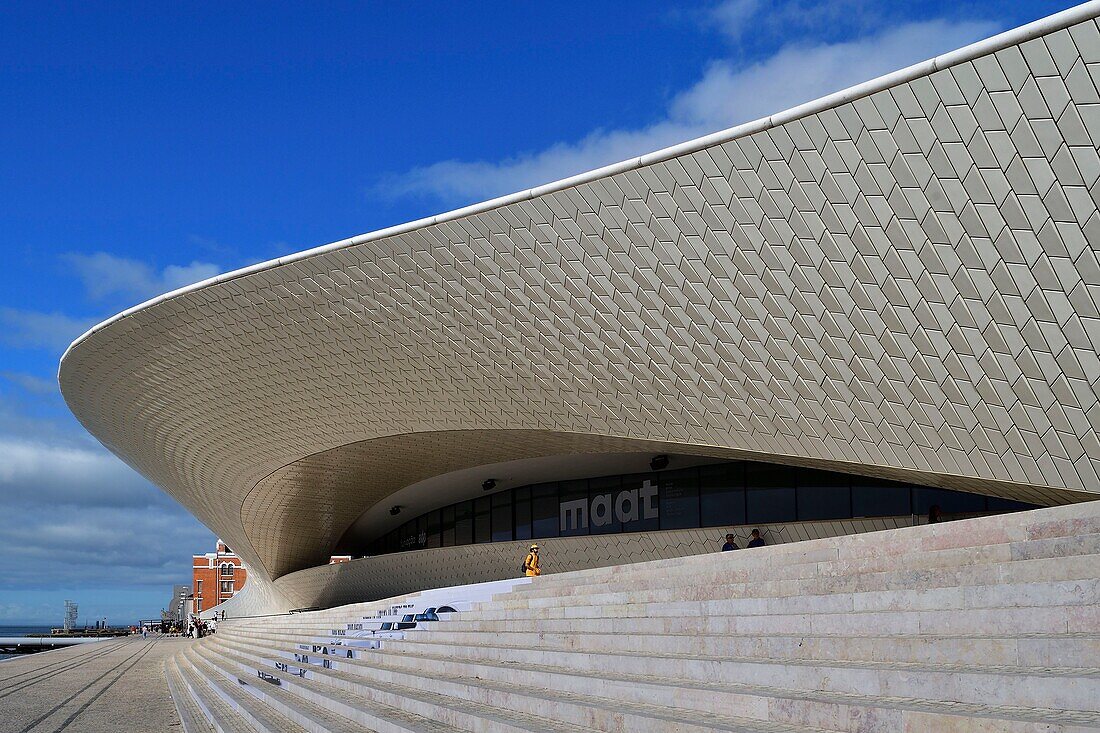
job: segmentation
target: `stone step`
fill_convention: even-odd
[[[218,671],[211,673],[242,681],[250,693],[274,708],[311,721],[308,725],[311,731],[374,731],[378,733],[458,733],[458,729],[407,712],[395,707],[375,703],[360,696],[346,693],[325,697],[308,694],[308,682],[282,673],[273,667],[262,668],[242,663],[217,645],[205,645],[194,650],[209,667]],[[259,679],[258,670],[279,680],[278,685]]]
[[[178,664],[174,658],[169,658],[165,661],[164,670],[168,689],[179,716],[183,733],[210,733],[215,730],[185,683],[180,672]]]
[[[552,633],[615,633],[627,628],[640,635],[692,633],[711,635],[727,634],[884,636],[913,635],[953,636],[984,635],[995,629],[1012,629],[1015,634],[1100,634],[1100,606],[1092,604],[908,611],[844,611],[837,613],[783,613],[748,615],[728,615],[708,614],[689,606],[654,609],[638,606],[563,608],[551,613],[494,612],[489,610],[469,614],[456,620],[431,624],[430,629],[449,632],[519,632],[535,630]],[[314,634],[287,634],[288,640],[305,642],[314,639]],[[246,637],[253,632],[233,629],[222,635]]]
[[[626,627],[641,634],[685,632],[709,634],[750,633],[773,634],[835,634],[856,636],[866,633],[878,635],[923,634],[968,635],[987,633],[993,629],[1011,628],[1018,633],[1100,633],[1100,606],[1092,605],[1019,607],[986,609],[955,609],[947,611],[884,611],[727,616],[703,615],[685,608],[679,614],[671,606],[652,613],[640,604],[639,607],[565,609],[557,615],[543,614],[516,617],[513,613],[486,611],[447,623],[449,628],[458,631],[481,630],[523,631],[537,627],[541,631],[569,632],[574,630],[596,632],[618,631]]]
[[[1100,578],[1065,581],[924,588],[884,591],[841,592],[760,597],[723,594],[724,587],[700,589],[688,598],[676,598],[676,593],[658,593],[656,600],[647,593],[597,594],[587,598],[558,599],[529,605],[519,603],[482,605],[454,619],[485,618],[544,618],[577,615],[577,609],[585,609],[585,616],[616,615],[636,615],[657,616],[690,614],[713,615],[757,615],[856,611],[990,609],[1045,605],[1090,605],[1100,603]],[[1100,567],[1100,556],[1095,556],[1096,567]]]
[[[579,586],[589,582],[601,583],[613,577],[621,581],[637,575],[665,575],[713,563],[713,557],[719,556],[733,567],[779,569],[785,566],[808,562],[835,562],[848,565],[854,572],[869,572],[873,567],[901,563],[909,567],[927,557],[936,557],[942,551],[955,551],[961,562],[979,561],[992,550],[1008,559],[1025,559],[1031,552],[1052,557],[1067,552],[1074,553],[1072,546],[1081,538],[1100,535],[1100,501],[951,522],[776,545],[744,551],[684,557],[542,576],[529,585],[515,588],[512,593],[520,595],[539,592],[551,585]],[[954,557],[950,552],[943,557],[949,560]]]
[[[706,560],[680,566],[625,570],[617,574],[590,576],[588,571],[541,576],[532,583],[509,594],[498,596],[493,600],[511,602],[550,597],[581,597],[593,592],[634,592],[652,589],[692,589],[725,584],[839,579],[868,577],[868,582],[910,577],[919,572],[927,573],[961,571],[979,574],[984,567],[995,566],[1007,570],[1023,562],[1100,555],[1100,533],[1070,538],[1054,538],[976,548],[951,548],[922,552],[909,556],[888,554],[851,561],[824,559],[828,552],[818,550],[796,559],[770,557],[772,548],[761,548],[751,551],[764,558],[752,564],[742,561],[738,552],[716,553],[684,559]],[[882,573],[883,579],[873,578]],[[1048,563],[1053,568],[1059,563]]]
[[[629,601],[704,600],[712,598],[772,598],[843,593],[878,593],[910,590],[919,591],[938,589],[1085,580],[1095,580],[1100,555],[1083,555],[1065,558],[1047,558],[1007,563],[929,569],[922,571],[909,570],[840,576],[815,575],[819,568],[811,568],[804,578],[775,580],[765,576],[749,581],[732,581],[721,574],[689,584],[654,584],[644,588],[621,589],[609,583],[585,586],[585,593],[570,592],[574,589],[554,589],[544,592],[501,597],[492,604],[479,604],[474,608],[522,608],[561,605],[603,605]]]
[[[405,641],[429,643],[439,639],[446,643],[475,647],[495,643],[521,648],[566,650],[573,649],[601,653],[619,652],[729,656],[780,657],[786,658],[861,661],[893,661],[938,664],[961,664],[976,660],[997,665],[1040,666],[1090,666],[1100,660],[1100,634],[1009,636],[893,636],[767,635],[753,634],[733,635],[673,634],[648,636],[629,632],[605,633],[550,633],[541,631],[505,632],[457,632],[445,629],[427,629],[408,633]],[[272,639],[272,643],[285,643],[286,638]]]
[[[517,686],[509,683],[432,674],[432,693],[417,688],[423,681],[423,675],[360,666],[359,670],[374,669],[375,675],[356,674],[341,668],[315,668],[309,681],[358,690],[366,694],[380,694],[389,689],[399,689],[408,696],[429,697],[443,708],[439,714],[456,705],[468,706],[477,705],[513,719],[522,726],[519,730],[580,733],[590,731],[667,731],[679,733],[709,733],[715,731],[736,731],[740,733],[841,733],[841,729],[802,725],[794,727],[777,722],[684,708],[673,705],[656,705],[642,701],[626,703],[579,692],[566,693],[536,685]],[[238,650],[226,654],[235,654],[253,664],[271,666],[272,662],[254,651]],[[470,730],[512,731],[499,722]],[[296,677],[290,684],[299,684]]]
[[[438,721],[436,730],[456,731],[461,730],[490,731],[504,733],[586,733],[594,728],[577,725],[533,712],[518,712],[509,708],[503,708],[473,697],[452,697],[424,687],[424,676],[389,678],[371,684],[358,677],[337,670],[321,668],[304,676],[283,675],[283,687],[302,698],[315,700],[335,709],[342,709],[341,700],[355,709],[382,704],[424,720]],[[217,653],[227,662],[242,670],[275,669],[273,660],[261,650],[255,651],[225,645],[209,651]]]
[[[1100,634],[960,635],[873,635],[866,636],[791,634],[717,634],[675,633],[648,635],[622,631],[601,633],[582,631],[555,633],[543,631],[455,631],[445,628],[408,632],[404,638],[411,643],[457,644],[471,647],[500,645],[523,649],[571,650],[604,653],[671,654],[728,657],[756,657],[853,661],[891,661],[936,664],[963,664],[979,660],[984,664],[1050,667],[1088,667],[1100,660]],[[222,639],[270,645],[274,649],[290,649],[297,653],[319,653],[318,647],[326,646],[297,634],[256,632],[248,634],[224,634]],[[350,650],[355,658],[365,658],[373,649],[328,643],[337,657]],[[387,646],[400,642],[382,640]]]
[[[536,683],[537,674],[529,680],[522,678],[532,666],[554,667],[560,671],[575,670],[587,675],[612,674],[624,668],[688,684],[715,679],[753,680],[765,686],[787,689],[832,691],[846,693],[874,691],[884,694],[903,689],[915,697],[977,703],[1039,705],[1041,700],[1056,700],[1059,708],[1097,712],[1100,701],[1100,669],[1019,667],[1014,665],[937,665],[890,662],[811,661],[783,658],[729,658],[642,654],[636,655],[485,647],[471,648],[447,644],[421,645],[398,643],[360,657],[363,663],[402,669],[414,673],[418,666],[465,676],[485,677],[503,670],[503,680],[510,678],[517,684]],[[249,648],[262,654],[265,646],[257,644]],[[348,661],[331,654],[328,662]],[[998,679],[995,685],[986,680],[991,677]]]
[[[599,694],[598,700],[614,700],[617,709],[645,706],[674,712],[673,720],[690,714],[727,715],[734,714],[803,729],[827,724],[831,730],[867,731],[866,721],[876,721],[882,730],[962,730],[967,718],[984,717],[989,729],[1033,732],[1058,730],[1051,725],[1078,726],[1100,725],[1100,713],[954,702],[947,699],[920,699],[884,694],[876,695],[812,689],[800,690],[716,681],[690,681],[644,674],[589,672],[543,665],[469,665],[462,674],[450,670],[454,660],[413,658],[408,655],[393,655],[370,662],[333,661],[334,669],[317,668],[315,678],[352,674],[378,686],[396,680],[415,684],[425,669],[432,669],[433,689],[462,697],[493,695],[498,702],[520,711],[528,704],[521,696],[540,688],[540,697],[562,700]],[[258,663],[264,663],[262,656],[252,652],[240,652]],[[624,728],[628,730],[666,729],[650,725]],[[921,727],[907,727],[909,721],[920,721]],[[593,700],[585,700],[580,707],[596,705]]]
[[[288,710],[272,704],[266,695],[258,693],[247,684],[243,684],[234,676],[226,675],[210,664],[200,651],[204,644],[196,644],[181,653],[181,664],[190,664],[195,671],[214,692],[255,730],[264,733],[300,733],[306,731],[322,731],[326,733],[350,733],[348,722],[336,720],[311,710]]]
[[[870,572],[866,566],[860,567],[858,573],[837,576],[839,569],[820,562],[811,562],[804,565],[775,567],[773,560],[765,573],[752,573],[720,566],[732,553],[718,553],[703,557],[708,563],[697,568],[687,578],[677,578],[677,571],[681,563],[651,577],[645,576],[630,583],[621,593],[638,593],[650,588],[672,595],[681,589],[697,590],[720,585],[731,585],[731,596],[737,586],[730,579],[745,577],[744,594],[759,596],[782,594],[797,595],[816,588],[823,591],[864,588],[868,591],[904,587],[906,582],[925,583],[927,587],[937,587],[936,571],[955,573],[954,584],[992,580],[990,573],[1001,572],[1004,582],[1021,582],[1043,578],[1054,580],[1059,572],[1065,573],[1066,579],[1089,577],[1085,567],[1097,558],[1079,556],[1083,543],[1098,544],[1100,538],[1093,536],[1077,538],[1041,538],[1025,548],[1018,548],[1014,556],[999,565],[1000,571],[992,571],[993,565],[978,563],[975,554],[955,550],[937,551],[936,556],[921,573],[914,570],[915,561],[899,570]],[[522,604],[524,599],[541,597],[564,598],[584,595],[595,590],[580,583],[596,571],[588,570],[554,576],[544,576],[501,597],[504,604]],[[393,605],[394,598],[383,601],[346,607],[341,616],[322,611],[263,620],[271,628],[297,624],[308,616],[323,632],[335,624],[342,625],[352,618]],[[558,577],[569,581],[568,585],[545,585]],[[628,569],[620,569],[617,582],[623,582]],[[598,592],[616,591],[612,585],[603,585]],[[669,561],[655,561],[639,565],[655,565]],[[1045,574],[1041,561],[1047,561],[1045,570],[1056,575]],[[952,577],[945,577],[942,584],[951,584]],[[789,580],[773,580],[780,576],[787,576]]]
[[[591,600],[605,599],[622,601],[618,603],[597,603],[578,597],[572,605],[561,602],[524,606],[487,605],[444,621],[420,623],[419,629],[443,628],[456,629],[473,622],[566,619],[635,618],[660,619],[670,617],[689,619],[695,617],[739,617],[747,622],[754,617],[896,612],[952,613],[1039,608],[1047,609],[1080,607],[1078,623],[1087,623],[1088,608],[1100,604],[1100,579],[903,590],[891,591],[782,596],[765,598],[743,597],[704,600],[646,601],[647,594],[596,596]],[[262,627],[262,633],[277,633],[294,629],[316,639],[357,638],[357,632],[296,626]],[[225,627],[222,633],[250,633],[247,626]],[[1030,632],[1041,633],[1060,629],[1032,628]],[[1090,631],[1087,627],[1061,630]],[[699,595],[709,596],[710,590]]]
[[[184,651],[174,657],[181,675],[187,689],[210,724],[219,733],[266,733],[283,732],[279,726],[265,726],[256,720],[250,720],[245,717],[238,706],[231,702],[232,698],[224,690],[224,685],[220,680],[209,678],[201,669],[196,667],[192,657]],[[286,731],[302,731],[300,727],[289,727]]]

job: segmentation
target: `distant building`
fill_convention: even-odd
[[[170,616],[175,611],[178,600],[182,620],[190,614],[202,612],[228,600],[244,587],[248,573],[240,557],[219,539],[214,552],[193,555],[193,581],[189,592],[193,599],[193,610],[186,610],[188,591],[187,586],[175,586],[173,593],[173,604],[169,609]],[[332,555],[329,560],[330,564],[346,563],[351,561],[352,555]],[[185,592],[180,596],[181,589]]]
[[[187,604],[188,598],[192,592],[191,587],[187,585],[178,584],[173,586],[172,596],[164,614],[165,620],[172,621],[181,622],[187,618]]]
[[[193,573],[192,592],[194,599],[194,613],[207,610],[231,598],[244,587],[247,579],[247,570],[243,565],[241,558],[219,539],[214,552],[193,555]]]

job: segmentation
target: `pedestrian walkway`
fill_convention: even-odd
[[[182,649],[189,640],[151,635],[147,641],[137,637],[110,640],[31,655],[0,662],[0,733],[105,733],[109,732],[148,733],[179,730],[179,719],[168,690],[163,670],[164,660]]]

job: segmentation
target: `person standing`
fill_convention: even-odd
[[[739,549],[738,545],[736,544],[734,535],[730,533],[725,536],[725,542],[722,548],[722,552],[737,550]]]
[[[533,543],[529,548],[529,552],[525,558],[523,565],[524,574],[528,577],[535,577],[541,575],[539,563],[539,546]]]
[[[751,533],[751,538],[747,546],[749,548],[763,547],[767,544],[761,536],[759,529],[753,529]]]

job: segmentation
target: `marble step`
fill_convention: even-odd
[[[670,607],[661,615],[649,615],[641,608],[612,613],[609,609],[568,609],[570,615],[517,617],[506,612],[483,612],[480,617],[471,616],[449,622],[447,628],[457,631],[523,631],[537,627],[540,631],[557,632],[585,631],[602,633],[629,630],[642,634],[685,633],[720,634],[834,634],[858,636],[863,634],[886,635],[922,634],[969,635],[988,633],[994,629],[1012,629],[1014,633],[1030,634],[1071,633],[1100,633],[1100,605],[1075,605],[1070,606],[1041,606],[983,609],[955,609],[947,611],[884,611],[755,615],[745,616],[711,616],[685,612],[678,616]]]
[[[842,592],[764,597],[725,595],[722,588],[701,590],[690,598],[676,598],[674,594],[658,594],[655,600],[648,593],[601,595],[583,599],[575,598],[573,603],[558,602],[533,605],[509,604],[483,605],[453,619],[458,620],[477,618],[547,618],[577,616],[657,616],[694,614],[707,615],[763,615],[787,613],[836,613],[854,611],[937,610],[990,609],[1049,605],[1056,606],[1100,604],[1100,578],[1050,582],[921,588],[887,591]],[[1096,567],[1100,567],[1100,556],[1096,556]]]
[[[244,685],[236,676],[226,675],[209,663],[200,651],[205,644],[199,644],[186,649],[181,656],[181,663],[189,663],[219,697],[229,705],[256,730],[265,733],[297,733],[305,731],[316,731],[326,733],[353,733],[349,721],[338,719],[319,710],[294,708],[290,709],[271,704],[266,688],[272,686],[258,679],[246,680]]]
[[[373,685],[335,670],[325,670],[325,676],[312,671],[303,676],[281,672],[282,687],[300,698],[352,714],[356,710],[382,705],[419,719],[435,721],[438,730],[455,731],[463,730],[508,733],[584,733],[593,729],[530,712],[526,713],[496,706],[487,701],[470,698],[457,698],[438,693],[423,677],[383,679]],[[273,660],[261,653],[224,646],[210,651],[219,655],[223,663],[239,670],[255,674],[256,670],[277,671]]]
[[[689,684],[716,679],[752,680],[765,686],[801,690],[819,690],[851,693],[872,691],[886,695],[904,691],[914,697],[977,703],[1039,705],[1045,700],[1059,708],[1100,712],[1100,668],[991,666],[986,664],[944,665],[890,662],[852,662],[771,658],[726,658],[673,655],[636,655],[490,647],[467,648],[457,645],[420,645],[407,644],[390,647],[362,656],[357,663],[403,669],[414,674],[418,667],[464,675],[484,677],[491,674],[513,675],[518,685],[538,682],[527,670],[543,666],[590,675],[612,674],[624,668]],[[317,669],[322,660],[336,668],[355,663],[335,655],[315,655],[310,669]],[[256,644],[235,647],[263,654],[267,647]]]
[[[975,548],[953,548],[930,551],[916,551],[910,557],[890,554],[845,561],[824,558],[830,551],[815,551],[797,559],[769,557],[773,548],[760,548],[750,552],[765,556],[763,560],[750,564],[741,559],[749,552],[714,553],[685,559],[705,561],[682,566],[656,566],[660,561],[635,564],[649,567],[620,566],[628,569],[616,574],[593,576],[588,571],[545,575],[511,594],[499,595],[493,600],[512,601],[551,597],[582,597],[596,591],[618,591],[631,592],[656,588],[672,589],[705,587],[710,585],[852,578],[882,574],[886,577],[903,577],[921,572],[932,573],[938,570],[979,572],[985,566],[1013,567],[1017,563],[1034,560],[1069,558],[1100,555],[1100,533],[1068,538],[1052,538],[1013,544],[992,545]]]
[[[816,575],[817,569],[810,569],[806,577],[778,580],[765,576],[747,581],[735,581],[720,573],[697,577],[695,582],[676,584],[655,579],[644,587],[620,588],[611,583],[585,586],[585,593],[569,592],[565,589],[500,597],[491,604],[478,604],[473,610],[487,607],[502,608],[524,608],[563,605],[596,605],[620,603],[626,601],[701,600],[712,598],[776,598],[794,596],[827,595],[838,593],[874,593],[997,585],[1016,585],[1043,582],[1095,580],[1100,554],[1050,558],[1003,563],[917,570],[908,570],[835,576]]]
[[[683,719],[691,714],[736,715],[805,730],[822,726],[839,731],[892,730],[1007,730],[1023,733],[1057,730],[1086,730],[1089,725],[1100,725],[1100,715],[1094,713],[955,702],[942,700],[809,689],[798,690],[711,680],[694,682],[648,674],[624,673],[589,673],[546,665],[528,666],[475,664],[459,675],[446,668],[447,660],[405,659],[403,668],[398,654],[384,663],[339,662],[336,669],[314,669],[313,679],[353,676],[364,681],[359,684],[382,685],[389,683],[414,684],[427,668],[432,670],[433,689],[451,695],[475,699],[489,697],[516,710],[527,710],[532,703],[522,697],[540,689],[539,699],[573,699],[577,696],[614,701],[615,709],[642,707],[674,712],[673,719]],[[254,651],[240,653],[258,664],[272,664]],[[625,730],[665,730],[650,723]],[[981,718],[986,728],[968,728],[972,718]],[[577,714],[596,703],[587,699]],[[866,721],[878,721],[879,727],[867,728]],[[923,727],[912,727],[908,721],[919,721]]]
[[[499,646],[520,649],[708,657],[755,657],[837,661],[892,661],[921,664],[967,664],[979,660],[983,664],[1029,667],[1090,667],[1100,659],[1100,634],[960,635],[930,635],[860,636],[793,634],[710,634],[676,633],[648,636],[630,631],[599,633],[580,631],[552,634],[544,631],[490,632],[457,632],[443,630],[410,633],[404,641],[411,644],[454,644],[473,648]],[[383,644],[370,649],[303,642],[295,634],[256,635],[223,635],[223,640],[267,645],[286,654],[330,654],[337,657],[364,659]],[[402,641],[396,640],[384,644],[391,649]]]
[[[1036,606],[1089,606],[1100,602],[1100,580],[1091,578],[1065,581],[922,588],[875,592],[869,591],[787,595],[766,597],[742,597],[731,593],[738,590],[735,586],[700,589],[686,599],[676,600],[677,592],[664,590],[648,592],[600,594],[587,598],[573,596],[541,601],[536,605],[501,602],[482,606],[475,610],[436,622],[421,622],[417,629],[454,628],[453,624],[471,621],[526,619],[622,617],[711,616],[747,616],[890,611],[937,611],[1018,608]],[[257,627],[264,633],[304,632],[317,641],[360,638],[360,632],[307,627],[300,624]],[[1079,569],[1081,573],[1096,572],[1090,568],[1100,567],[1100,556],[1089,556]],[[223,626],[222,633],[249,634],[250,625]],[[732,595],[715,599],[711,596],[722,594],[728,588]],[[922,579],[918,575],[914,581],[919,585]]]
[[[947,551],[945,558],[952,559],[950,550],[976,561],[990,549],[1000,556],[1013,549],[1021,556],[1029,555],[1028,546],[1033,545],[1034,551],[1051,557],[1068,550],[1061,545],[1092,535],[1100,535],[1100,501],[1085,503],[960,521],[790,543],[728,553],[717,553],[598,568],[557,575],[545,575],[529,585],[516,587],[511,593],[521,595],[539,592],[551,585],[575,586],[589,582],[602,582],[612,577],[621,581],[640,574],[674,575],[682,569],[690,569],[711,564],[714,554],[726,558],[726,562],[744,567],[773,569],[808,562],[834,562],[851,566],[856,573],[884,564],[911,564]],[[1012,559],[1012,552],[1008,552],[1006,559]]]
[[[1100,659],[1100,634],[1040,634],[1025,636],[1000,635],[938,636],[930,635],[854,636],[789,634],[763,635],[759,634],[721,635],[686,634],[640,635],[630,631],[604,634],[584,632],[550,633],[542,631],[494,632],[459,632],[442,628],[412,631],[404,640],[410,643],[443,643],[476,647],[496,644],[519,648],[559,650],[580,650],[598,653],[642,653],[729,656],[781,657],[796,659],[865,661],[892,661],[937,664],[961,664],[979,660],[987,664],[1049,667],[1096,665]],[[271,643],[286,643],[286,637],[271,638]]]
[[[518,616],[513,612],[486,612],[430,626],[432,630],[442,632],[519,632],[535,630],[546,633],[619,633],[628,631],[641,635],[656,635],[692,633],[708,635],[806,635],[883,636],[914,635],[952,636],[983,635],[999,629],[1011,629],[1014,634],[1100,634],[1100,606],[1091,603],[1066,606],[1044,606],[907,611],[848,611],[836,613],[782,613],[751,615],[709,615],[685,609],[678,614],[668,607],[658,614],[646,614],[644,607],[619,609],[599,608],[563,609],[570,614]],[[221,633],[222,638],[247,638],[251,635],[272,636],[272,632],[234,630]],[[314,635],[274,632],[294,643],[309,643]]]
[[[210,733],[216,730],[211,724],[206,715],[185,683],[177,663],[174,657],[169,657],[164,664],[164,672],[169,692],[179,716],[183,733]]]
[[[331,731],[374,731],[378,733],[459,733],[457,729],[394,707],[375,703],[359,696],[347,693],[325,698],[302,694],[300,683],[306,683],[271,667],[259,667],[242,663],[219,648],[207,644],[194,649],[214,675],[241,681],[251,694],[273,708],[309,721],[309,730],[324,733]],[[258,670],[280,681],[278,685],[259,679]]]
[[[208,676],[202,668],[196,666],[191,655],[186,650],[176,655],[175,660],[186,687],[210,723],[218,733],[300,733],[303,729],[285,720],[274,720],[274,711],[259,712],[257,716],[250,719],[235,700],[235,696],[228,692],[223,681],[215,677]]]
[[[312,683],[357,690],[365,694],[385,694],[391,690],[399,690],[410,700],[428,698],[439,706],[435,714],[444,715],[455,706],[483,708],[476,713],[483,716],[490,712],[501,718],[487,726],[470,727],[468,730],[513,731],[505,722],[510,718],[519,730],[580,733],[590,731],[666,731],[678,733],[709,733],[716,731],[747,733],[839,733],[841,729],[828,729],[813,725],[790,726],[772,721],[642,702],[627,703],[583,693],[564,693],[535,685],[520,686],[504,682],[470,679],[470,684],[457,684],[449,677],[438,676],[433,672],[430,692],[422,688],[423,676],[390,670],[374,670],[379,673],[369,677],[337,669],[320,668],[311,671],[310,679],[304,681],[294,678],[289,684]],[[253,651],[236,650],[225,654],[236,655],[248,664],[271,667],[272,661]],[[474,719],[466,724],[473,726],[478,725]]]

